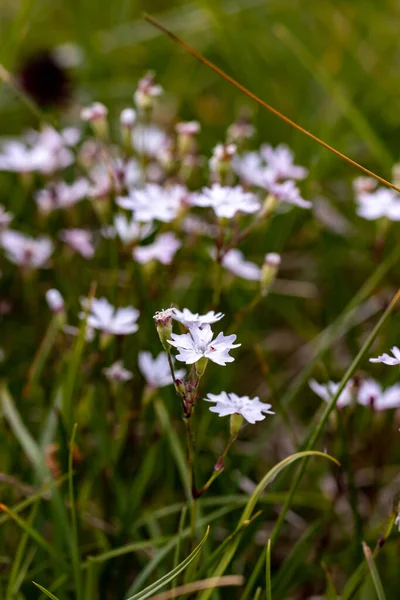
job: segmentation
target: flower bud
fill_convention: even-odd
[[[121,112],[120,117],[121,132],[123,145],[128,155],[130,155],[132,151],[132,130],[136,121],[136,111],[131,108],[126,108]]]
[[[190,122],[181,122],[176,125],[176,129],[178,136],[177,141],[177,145],[178,155],[181,157],[194,153],[196,149],[195,135],[200,131],[200,124],[196,121],[192,121]]]
[[[139,81],[137,89],[134,94],[134,100],[138,108],[145,113],[149,113],[152,109],[154,105],[154,98],[158,96],[163,92],[163,88],[158,84],[155,83],[155,77],[153,72],[149,72]]]
[[[267,294],[270,288],[276,277],[279,267],[281,260],[280,255],[276,253],[268,253],[265,257],[264,263],[261,272],[261,292],[264,297]]]
[[[161,342],[164,349],[169,353],[171,349],[171,347],[168,341],[171,337],[172,329],[172,319],[173,309],[165,309],[157,312],[154,316],[155,321],[158,334]]]
[[[100,139],[104,140],[108,140],[108,123],[106,118],[108,113],[107,107],[101,103],[95,101],[91,106],[83,108],[81,112],[81,119],[84,121],[90,122],[92,128],[94,132]]]
[[[235,414],[231,414],[230,419],[230,434],[232,438],[236,438],[240,430],[244,420],[243,416],[240,414],[233,413]]]
[[[196,373],[199,376],[197,377],[202,377],[206,369],[208,362],[208,358],[204,357],[202,357],[195,363]]]
[[[49,289],[46,293],[46,300],[51,311],[56,314],[64,312],[64,300],[60,292],[56,289]]]
[[[209,164],[211,171],[216,174],[220,177],[221,181],[225,181],[228,175],[230,175],[232,171],[232,167],[231,165],[233,156],[236,154],[237,148],[235,144],[218,144],[214,149],[212,158],[210,159]]]

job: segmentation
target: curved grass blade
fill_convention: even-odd
[[[366,560],[371,576],[377,594],[378,600],[386,600],[386,596],[383,587],[376,565],[371,550],[367,544],[363,540],[362,545],[363,549]]]
[[[59,600],[59,598],[57,597],[45,588],[39,584],[33,581],[32,583],[45,595],[53,600]]]
[[[296,461],[303,458],[307,458],[311,456],[317,456],[325,458],[339,464],[333,457],[324,453],[316,451],[305,451],[290,456],[285,459],[276,465],[268,472],[257,486],[246,505],[239,520],[238,527],[241,527],[245,522],[251,518],[252,512],[265,488],[274,480],[281,471]],[[235,539],[230,548],[228,548],[213,574],[215,576],[222,576],[232,559],[240,542],[242,536],[238,535]],[[208,600],[214,590],[210,589],[199,595],[199,600]]]
[[[166,28],[150,15],[144,14],[144,19],[165,34],[176,43],[178,44],[198,60],[253,100],[286,123],[311,139],[338,157],[377,180],[382,184],[400,193],[400,188],[363,166],[328,144],[301,126],[296,123],[268,104],[227,74],[213,63],[201,55],[189,45]]]
[[[140,592],[128,598],[127,600],[144,600],[155,594],[158,590],[169,583],[183,571],[187,568],[200,552],[209,534],[210,529],[208,525],[205,535],[199,544],[190,555],[169,573]]]

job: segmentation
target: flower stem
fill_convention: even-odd
[[[193,430],[192,432],[190,417],[185,417],[184,420],[186,429],[187,445],[187,450],[189,477],[192,498],[191,503],[191,517],[190,521],[191,525],[191,535],[193,543],[195,542],[196,534],[197,506],[197,501],[198,493],[196,489],[195,481],[194,466],[194,441]]]
[[[237,438],[237,436],[231,436],[221,456],[217,460],[215,464],[213,473],[204,485],[197,492],[198,497],[205,493],[209,488],[214,481],[223,472],[225,467],[224,462],[229,450],[234,442]]]

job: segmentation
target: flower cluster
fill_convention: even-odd
[[[340,394],[336,404],[337,408],[342,408],[354,404],[358,404],[364,406],[369,406],[378,411],[395,408],[400,408],[400,383],[392,386],[384,390],[380,384],[371,378],[358,382],[350,380]],[[330,381],[326,384],[319,384],[314,380],[310,380],[309,384],[311,389],[322,399],[326,402],[330,402],[339,390],[339,383]]]

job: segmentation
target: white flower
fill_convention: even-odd
[[[224,267],[234,274],[248,280],[260,280],[261,274],[261,268],[253,262],[245,260],[243,253],[237,249],[230,249],[223,257],[221,262]]]
[[[373,379],[367,379],[362,382],[358,394],[358,403],[367,406],[371,406],[377,411],[400,407],[400,384],[397,384],[382,391],[382,386]]]
[[[108,111],[107,107],[103,104],[99,102],[96,102],[91,105],[82,109],[80,114],[82,121],[95,121],[100,119],[104,119],[107,115]]]
[[[5,230],[0,237],[0,243],[5,251],[8,258],[13,263],[29,268],[41,268],[46,267],[46,264],[53,251],[53,244],[49,238],[45,237],[34,239],[17,231],[11,230]]]
[[[180,122],[176,124],[175,129],[179,135],[192,136],[196,134],[200,131],[200,123],[196,121],[191,121],[187,122]]]
[[[90,309],[87,319],[87,324],[91,327],[109,334],[118,335],[126,335],[134,333],[138,330],[138,326],[136,322],[140,313],[138,310],[130,306],[116,309],[103,297],[99,299],[94,298],[91,302]],[[87,299],[83,299],[83,305],[87,304]],[[85,314],[81,313],[80,317],[84,318]]]
[[[80,178],[70,185],[63,181],[57,183],[53,182],[49,183],[44,189],[40,190],[34,195],[39,208],[44,213],[48,213],[56,209],[64,209],[73,206],[87,196],[90,188],[89,183],[86,179]]]
[[[217,404],[209,409],[210,411],[216,413],[220,416],[226,416],[234,414],[242,415],[249,423],[253,424],[264,419],[266,414],[276,414],[270,410],[272,404],[267,404],[260,401],[258,397],[250,398],[247,396],[240,397],[233,393],[222,392],[219,394],[213,394],[209,393],[205,399],[208,402],[214,402]]]
[[[173,381],[168,361],[167,355],[165,352],[161,352],[156,358],[153,358],[150,352],[139,352],[138,361],[139,368],[148,385],[153,388],[160,388],[172,384]],[[175,375],[176,379],[181,379],[184,377],[185,373],[184,369],[175,370]]]
[[[262,145],[260,152],[267,164],[267,168],[273,172],[276,180],[289,179],[294,179],[299,180],[303,179],[308,175],[308,171],[305,167],[299,166],[293,164],[294,154],[286,145],[280,144],[275,149],[269,145]]]
[[[193,364],[202,358],[207,358],[222,366],[229,362],[233,362],[235,360],[228,354],[231,349],[239,347],[242,344],[233,344],[237,336],[233,335],[225,336],[221,332],[213,341],[213,333],[209,324],[207,324],[200,328],[196,326],[191,327],[189,333],[181,335],[171,334],[172,340],[167,340],[170,344],[178,349],[179,353],[176,358],[181,361],[187,364]]]
[[[162,94],[163,90],[162,86],[155,83],[154,73],[150,72],[143,77],[139,80],[138,85],[133,97],[136,104],[139,108],[144,110],[151,107],[153,102],[153,98],[157,97]]]
[[[168,145],[169,139],[166,133],[161,129],[155,125],[137,125],[132,132],[132,144],[134,148],[139,154],[143,154],[151,158],[158,158],[164,151]]]
[[[125,245],[129,245],[137,241],[145,238],[153,232],[153,226],[151,222],[143,225],[135,221],[133,217],[129,220],[124,214],[117,214],[114,218],[114,227],[112,228],[114,232]]]
[[[261,156],[258,152],[253,151],[251,152],[245,152],[242,156],[237,155],[232,158],[232,166],[233,170],[240,178],[246,184],[259,186],[263,178],[263,174],[265,170]]]
[[[145,264],[153,260],[160,262],[162,264],[166,265],[171,263],[175,254],[182,244],[177,238],[174,233],[168,232],[158,236],[153,243],[145,246],[138,246],[134,248],[133,253],[134,259],[141,264]]]
[[[94,255],[95,250],[94,250],[92,233],[84,229],[68,229],[60,232],[60,239],[66,243],[74,250],[81,254],[85,259],[91,259]]]
[[[126,129],[131,129],[134,125],[136,121],[137,115],[136,117],[136,112],[134,109],[130,108],[125,108],[127,109],[122,110],[120,114],[120,122],[122,126],[128,128]]]
[[[11,222],[13,218],[13,214],[9,212],[6,212],[4,206],[0,205],[0,230],[1,230],[7,227]]]
[[[46,300],[50,309],[54,313],[58,313],[64,311],[64,300],[59,290],[53,288],[46,291]]]
[[[133,373],[125,368],[124,368],[122,359],[114,363],[109,367],[103,369],[103,372],[109,381],[114,382],[125,382],[131,380],[133,376]]]
[[[18,140],[10,140],[5,143],[0,154],[0,170],[20,172],[32,172],[37,171],[46,174],[52,173],[68,166],[73,163],[74,159],[72,152],[66,146],[73,145],[71,141],[75,142],[76,138],[71,135],[69,130],[64,130],[60,133],[51,127],[47,126],[40,132],[32,131],[26,138],[27,144]]]
[[[216,313],[213,311],[209,311],[205,314],[201,315],[198,313],[192,313],[189,309],[185,308],[181,311],[175,308],[173,310],[173,318],[182,323],[185,327],[189,328],[193,326],[201,327],[206,324],[210,325],[218,321],[224,317],[224,314],[220,312]]]
[[[309,383],[310,388],[322,399],[326,402],[329,403],[335,394],[336,394],[340,384],[330,381],[326,384],[320,384],[316,381],[312,379]],[[345,406],[350,405],[353,401],[353,394],[354,383],[351,379],[346,385],[344,389],[341,393],[338,399],[336,404],[337,408],[341,408]]]
[[[204,207],[212,207],[218,217],[223,218],[232,218],[237,212],[252,213],[257,212],[260,208],[260,203],[254,194],[245,192],[241,186],[229,187],[214,183],[211,188],[204,188],[200,194],[196,194],[192,196],[192,204]]]
[[[391,349],[393,356],[393,357],[386,353],[383,354],[376,358],[370,358],[369,361],[374,363],[378,363],[381,362],[387,365],[393,366],[395,365],[399,365],[400,363],[400,348],[395,346]]]
[[[228,164],[229,165],[236,153],[237,149],[236,144],[231,143],[225,144],[218,143],[213,150],[213,154],[209,162],[209,166],[211,171],[215,173],[224,168],[224,165]]]
[[[307,209],[312,207],[312,202],[305,200],[301,197],[300,192],[294,181],[288,180],[282,183],[274,182],[270,183],[266,182],[266,187],[271,194],[280,201],[295,205],[299,207]]]
[[[364,193],[369,193],[375,190],[378,184],[377,180],[371,177],[367,176],[361,176],[353,180],[353,188],[357,196],[358,195]]]
[[[186,189],[180,185],[175,185],[165,188],[153,183],[149,183],[142,189],[131,190],[130,195],[126,197],[117,197],[117,204],[121,207],[133,211],[137,222],[150,222],[154,220],[158,220],[164,222],[170,222],[176,218],[187,199],[188,193]]]
[[[374,220],[385,217],[392,221],[400,221],[400,195],[393,190],[385,188],[378,188],[374,193],[361,193],[356,199],[358,204],[357,213],[360,216],[368,220]]]

